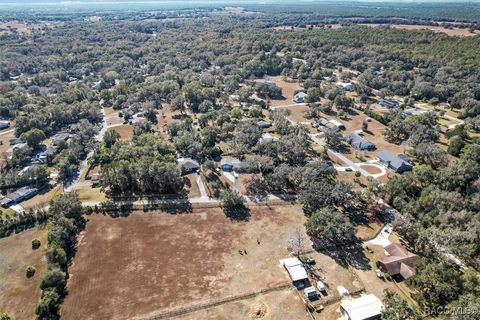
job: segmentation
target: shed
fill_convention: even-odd
[[[340,310],[345,319],[352,320],[372,320],[381,319],[381,312],[383,305],[380,299],[373,294],[368,294],[355,299],[351,299],[343,301],[340,306]]]
[[[308,284],[308,276],[302,262],[297,258],[288,258],[281,261],[283,265],[287,271],[293,283],[296,287],[304,287],[307,282]]]
[[[388,168],[392,169],[394,172],[401,173],[407,171],[411,171],[412,169],[412,165],[404,158],[399,155],[395,155],[389,151],[387,150],[382,150],[377,154],[377,158],[378,162]]]

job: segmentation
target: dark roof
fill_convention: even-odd
[[[400,105],[398,101],[385,99],[380,99],[379,102],[379,104],[384,106],[391,107],[398,107]]]
[[[398,172],[411,170],[412,166],[407,160],[400,156],[395,155],[387,150],[381,150],[377,155],[377,159],[381,162],[382,162],[388,165],[389,167]]]
[[[6,196],[2,201],[2,205],[5,204],[12,202],[17,202],[27,198],[35,194],[39,190],[35,188],[25,187],[23,187],[11,193]]]
[[[366,149],[370,150],[375,148],[375,144],[366,139],[355,132],[350,132],[345,138],[346,142],[348,143],[355,148],[361,150],[366,150]]]

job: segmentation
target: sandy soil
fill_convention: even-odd
[[[122,125],[110,128],[106,131],[110,131],[113,130],[119,133],[120,136],[120,140],[124,140],[123,141],[132,139],[133,133],[133,126],[132,126],[128,124],[124,124],[126,125]]]
[[[47,229],[32,228],[21,233],[0,239],[0,308],[1,312],[6,312],[16,320],[31,319],[35,319],[35,313],[34,309],[40,298],[40,290],[39,285],[46,266],[46,262],[43,256],[46,248],[47,240]],[[36,268],[36,274],[31,278],[27,278],[25,274],[25,270],[30,264]],[[32,251],[31,245],[31,241],[36,238],[41,241],[41,248]]]
[[[295,103],[292,101],[294,94],[294,90],[303,90],[302,86],[296,81],[286,81],[282,79],[282,76],[266,76],[265,79],[271,81],[281,88],[284,99],[271,99],[271,106],[277,106],[293,104]]]
[[[474,36],[480,33],[477,29],[473,34],[469,29],[458,28],[448,29],[444,27],[439,26],[417,25],[401,25],[394,24],[392,25],[387,25],[393,28],[401,29],[406,30],[428,30],[433,31],[437,33],[441,32],[446,34],[450,36],[460,36],[458,37]],[[362,24],[362,25],[374,27],[387,26],[383,24]]]
[[[199,311],[182,316],[174,317],[175,320],[193,320],[204,319],[227,320],[242,320],[249,319],[268,320],[291,319],[310,319],[301,300],[293,289],[284,289],[286,290],[276,291],[263,295],[258,296],[252,299],[238,301],[225,304],[220,306]],[[254,319],[253,315],[256,310],[263,310],[261,315]]]
[[[62,319],[125,319],[200,302],[276,286],[288,283],[288,278],[278,260],[287,256],[285,237],[297,226],[301,226],[305,219],[299,206],[284,206],[271,208],[251,208],[249,221],[232,221],[219,209],[196,209],[190,214],[173,215],[162,213],[135,213],[127,217],[116,218],[98,215],[90,216],[86,229],[79,237],[78,251],[70,269],[70,278],[67,286],[69,294],[61,308]],[[247,254],[240,255],[238,250],[247,250]]]

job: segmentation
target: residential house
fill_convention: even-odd
[[[268,128],[271,127],[271,123],[267,122],[263,120],[261,120],[257,122],[258,127],[262,129]]]
[[[353,84],[349,82],[347,83],[341,82],[337,82],[336,86],[341,89],[345,91],[353,91]]]
[[[375,144],[366,139],[360,135],[356,132],[352,132],[345,136],[345,141],[350,144],[350,145],[356,149],[361,150],[373,150],[376,148]]]
[[[220,164],[221,169],[226,172],[230,172],[235,171],[233,172],[238,172],[242,171],[245,167],[245,162],[242,161],[236,158],[222,158]]]
[[[43,151],[37,154],[37,160],[41,162],[42,163],[47,163],[51,161],[56,153],[58,149],[58,147],[54,146],[52,147],[50,147]]]
[[[368,294],[355,299],[350,299],[342,301],[340,306],[340,310],[343,316],[343,319],[350,320],[381,320],[381,312],[383,305],[380,299],[373,294]]]
[[[26,187],[22,187],[14,192],[8,194],[2,199],[1,204],[3,207],[7,208],[20,202],[28,199],[32,197],[37,194],[38,190],[37,188]]]
[[[307,95],[305,92],[301,91],[296,94],[295,94],[293,98],[293,102],[298,103],[304,103],[306,99]]]
[[[407,158],[405,157],[395,155],[387,150],[381,150],[377,155],[377,159],[379,162],[381,164],[397,173],[401,173],[407,171],[411,171],[413,166],[409,163]]]
[[[391,244],[387,246],[386,245],[385,250],[388,255],[387,257],[377,260],[382,268],[387,271],[390,276],[396,276],[400,275],[403,279],[407,279],[414,275],[414,269],[413,264],[418,258],[418,256],[410,252],[401,246],[397,244]]]
[[[196,172],[200,169],[200,165],[199,162],[193,159],[189,158],[179,158],[176,160],[183,174],[186,174]]]
[[[55,135],[54,135],[52,139],[52,145],[54,146],[58,146],[61,142],[65,142],[69,140],[71,136],[67,133],[59,133]]]
[[[385,99],[380,99],[379,102],[380,105],[389,108],[397,108],[401,105],[400,104],[398,101]]]
[[[276,141],[280,140],[279,139],[275,137],[268,133],[263,133],[260,139],[259,140],[260,143]]]

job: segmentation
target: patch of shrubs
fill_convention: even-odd
[[[41,245],[41,244],[40,240],[36,239],[33,239],[32,242],[32,249],[34,250],[38,249]]]
[[[26,277],[29,278],[30,278],[34,276],[36,271],[35,267],[32,266],[28,266],[26,269]]]

